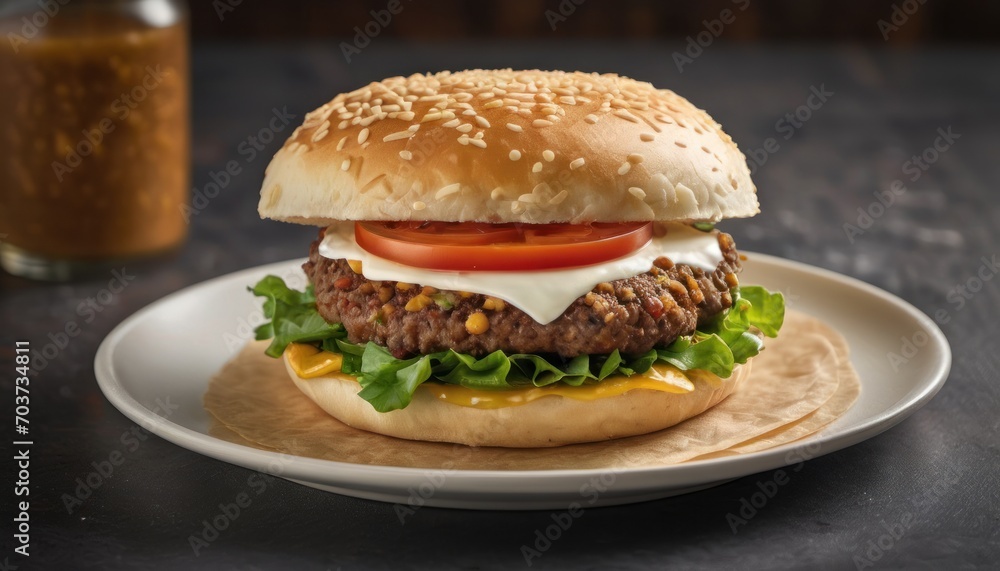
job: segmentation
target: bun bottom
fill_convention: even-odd
[[[589,401],[560,396],[547,396],[522,405],[491,409],[483,409],[458,405],[435,398],[429,391],[418,388],[408,408],[384,413],[377,412],[368,402],[357,396],[360,387],[355,377],[340,372],[306,380],[296,375],[285,358],[286,370],[297,387],[326,412],[351,427],[404,439],[455,443],[467,445],[518,448],[548,447],[607,440],[650,433],[670,427],[707,410],[727,398],[749,374],[751,364],[737,365],[732,375],[725,379],[704,371],[688,372],[696,388],[692,393],[678,394],[646,389],[635,389],[623,394]]]

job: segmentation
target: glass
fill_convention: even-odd
[[[8,272],[30,278],[58,280],[71,279],[120,262],[169,251],[183,242],[187,229],[183,211],[188,200],[189,168],[189,67],[187,10],[179,0],[17,0],[0,7],[0,31],[6,45],[0,46],[0,264]]]

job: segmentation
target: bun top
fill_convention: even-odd
[[[263,218],[325,226],[338,220],[419,220],[540,223],[695,220],[705,221],[752,216],[760,210],[744,155],[709,115],[671,91],[617,75],[510,69],[464,71],[390,78],[339,96],[309,114],[268,165],[258,210]]]

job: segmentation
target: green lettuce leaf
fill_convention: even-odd
[[[323,349],[343,355],[342,371],[357,377],[362,390],[358,394],[382,413],[407,407],[417,387],[430,379],[480,390],[506,390],[526,386],[540,387],[560,383],[576,386],[598,382],[612,375],[644,374],[657,362],[670,364],[682,370],[703,369],[724,378],[730,376],[735,365],[744,363],[763,349],[759,333],[771,337],[776,336],[784,318],[784,302],[781,293],[772,293],[759,286],[741,286],[733,291],[733,306],[710,322],[699,327],[694,334],[680,338],[667,347],[653,350],[641,355],[622,355],[617,350],[608,355],[582,355],[568,360],[555,355],[492,353],[480,358],[450,350],[398,360],[383,347],[370,342],[362,345],[349,343],[343,324],[326,322],[317,310],[312,285],[303,292],[290,289],[278,276],[268,275],[249,290],[264,298],[263,312],[270,321],[255,329],[256,339],[273,339],[265,354],[279,358],[287,345],[294,342],[315,343]]]

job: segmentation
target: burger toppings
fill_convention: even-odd
[[[304,292],[291,290],[276,276],[265,277],[251,291],[265,298],[264,313],[271,320],[257,329],[257,339],[273,339],[266,353],[278,358],[290,344],[311,344],[314,352],[340,355],[339,370],[357,377],[363,390],[358,394],[381,413],[406,407],[418,385],[430,380],[477,390],[590,385],[611,377],[642,375],[656,366],[671,366],[684,371],[702,370],[727,378],[736,363],[744,363],[762,349],[760,334],[775,336],[784,316],[783,298],[760,287],[735,285],[738,257],[729,235],[717,234],[724,257],[712,273],[661,256],[646,273],[601,283],[572,303],[563,315],[549,324],[539,324],[515,306],[490,296],[398,282],[372,281],[354,271],[347,260],[329,260],[318,255],[318,243],[313,244],[310,260],[304,267],[313,284]]]
[[[556,309],[561,315],[544,324],[535,320],[515,303],[507,303],[498,298],[476,293],[462,297],[456,290],[440,290],[431,286],[395,288],[393,282],[373,281],[352,271],[348,260],[332,260],[319,255],[316,241],[304,269],[315,289],[318,311],[327,321],[344,324],[348,340],[355,343],[375,342],[400,359],[449,349],[479,357],[499,350],[508,353],[553,353],[569,359],[582,354],[608,354],[617,349],[628,354],[637,354],[668,345],[732,305],[731,289],[738,284],[735,273],[739,270],[739,255],[728,234],[709,235],[723,255],[711,272],[660,256],[644,268],[644,272],[621,279],[586,283],[589,290]],[[517,274],[529,295],[548,278],[524,272]],[[387,286],[394,293],[387,300],[377,291]],[[591,277],[597,270],[590,268]]]
[[[428,256],[460,265],[465,257],[469,266],[480,263],[521,267],[528,258],[543,259],[549,256],[555,264],[575,248],[578,261],[574,267],[523,270],[437,270],[424,267],[416,249],[400,245],[399,262],[371,253],[360,246],[354,223],[333,224],[326,229],[318,248],[318,256],[330,260],[346,259],[362,266],[365,278],[372,281],[417,283],[447,291],[474,292],[503,300],[516,307],[540,324],[547,324],[559,318],[575,300],[593,289],[595,284],[629,278],[647,272],[660,256],[711,274],[724,259],[717,234],[700,231],[681,223],[659,223],[652,226],[652,235],[613,259],[579,265],[580,258],[604,259],[608,241],[634,240],[637,233],[624,232],[622,228],[649,228],[642,224],[600,224],[590,231],[580,226],[538,224],[540,228],[563,227],[557,233],[526,229],[521,225],[498,231],[509,237],[526,236],[533,242],[514,242],[492,246],[471,232],[454,232],[448,239],[431,236],[418,236],[427,244],[439,243],[427,248]],[[405,234],[435,234],[439,229],[438,223],[431,223],[421,232],[411,228]],[[590,239],[609,231],[611,239]],[[574,232],[578,241],[569,241]]]
[[[596,264],[628,255],[649,243],[653,235],[653,224],[649,222],[578,224],[500,224],[415,221],[411,222],[357,222],[354,229],[356,243],[367,252],[398,263],[437,270],[482,271],[521,271],[572,267]]]

